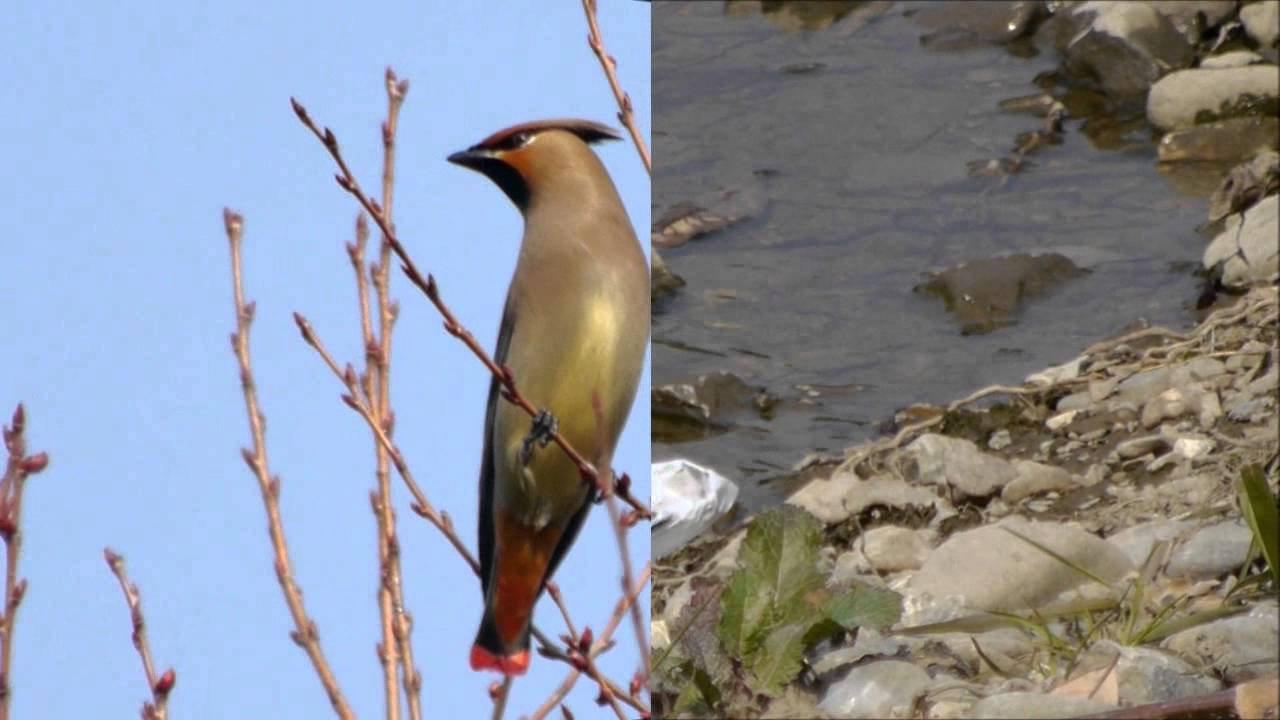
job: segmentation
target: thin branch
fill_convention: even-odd
[[[383,209],[363,191],[343,158],[336,136],[329,128],[321,130],[310,117],[305,108],[295,99],[291,99],[293,108],[300,121],[321,141],[341,171],[334,177],[339,186],[354,197],[379,227],[385,239],[401,263],[401,268],[407,278],[425,294],[444,319],[444,331],[461,340],[501,383],[503,397],[524,410],[531,417],[537,416],[538,410],[520,393],[510,369],[499,365],[490,357],[471,332],[463,326],[442,299],[433,275],[423,276],[397,237]],[[603,497],[615,491],[621,498],[633,507],[640,518],[651,519],[652,513],[646,505],[630,494],[629,489],[603,486],[600,474],[558,431],[551,434],[551,438],[578,468],[584,480],[594,486]]]
[[[514,678],[510,675],[506,675],[501,682],[495,681],[490,687],[490,694],[493,702],[493,706],[491,716],[492,720],[501,720],[505,712]]]
[[[299,313],[294,313],[294,318],[305,342],[315,350],[325,364],[348,391],[341,399],[364,420],[377,440],[386,450],[391,461],[414,500],[410,508],[440,531],[478,577],[480,571],[479,564],[466,545],[457,534],[449,514],[435,508],[417,483],[400,450],[383,430],[377,425],[367,404],[359,397],[354,370],[348,365],[345,371],[339,367],[307,319]],[[567,656],[559,657],[550,638],[534,625],[532,633],[541,646],[538,651],[546,656],[567,661]]]
[[[124,558],[109,548],[104,548],[104,557],[109,568],[118,581],[130,612],[132,628],[132,642],[141,659],[148,687],[152,695],[151,701],[144,702],[141,713],[143,720],[167,720],[167,701],[176,681],[175,671],[170,668],[157,678],[146,634],[146,626],[141,605],[140,593],[136,585],[129,581],[124,566]]]
[[[607,52],[597,22],[597,0],[581,0],[589,29],[588,44],[600,63],[619,108],[618,118],[620,122],[628,131],[647,172],[652,176],[651,157],[649,151],[637,126],[635,120],[631,98],[621,87],[616,74],[617,60]]]
[[[3,428],[3,439],[8,455],[5,473],[0,482],[0,536],[6,547],[6,564],[3,614],[0,620],[0,720],[8,720],[11,695],[12,662],[16,612],[25,594],[28,581],[17,578],[17,566],[21,545],[21,514],[23,494],[27,478],[42,471],[47,467],[49,459],[45,452],[26,455],[25,424],[25,409],[20,403],[13,412],[11,424]]]
[[[241,249],[243,217],[227,208],[224,212],[224,224],[230,247],[236,321],[236,331],[231,336],[233,349],[238,361],[241,383],[254,446],[253,451],[243,447],[240,453],[258,481],[267,516],[269,533],[274,554],[276,575],[294,623],[292,638],[307,654],[337,716],[346,720],[354,717],[320,646],[318,629],[314,621],[307,615],[300,588],[295,580],[288,552],[279,505],[280,480],[270,474],[265,439],[264,418],[260,410],[250,362],[248,335],[254,314],[255,303],[245,303],[242,284]]]
[[[611,637],[618,625],[648,584],[652,568],[652,563],[647,561],[629,592],[619,599],[604,630],[591,646],[585,658],[591,661],[590,665],[581,668],[576,666],[568,673],[562,683],[532,715],[530,720],[542,720],[562,702],[584,670],[595,668],[594,659],[612,645]],[[603,678],[596,678],[611,694],[642,713],[642,717],[648,717],[649,709],[635,696],[636,691],[629,692],[620,688]]]

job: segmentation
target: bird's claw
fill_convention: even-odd
[[[527,465],[531,457],[534,447],[544,448],[551,442],[554,436],[558,431],[558,420],[547,409],[542,409],[534,416],[529,433],[522,441],[520,453],[520,461],[522,466]]]

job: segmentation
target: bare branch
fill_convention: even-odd
[[[588,44],[600,63],[619,107],[618,120],[628,131],[647,172],[652,176],[651,157],[649,151],[637,126],[630,97],[621,87],[616,74],[617,60],[607,52],[598,24],[597,15],[597,0],[581,0],[589,29]]]
[[[136,585],[129,581],[124,566],[124,558],[109,548],[104,548],[104,557],[109,568],[118,581],[130,612],[132,628],[132,642],[141,659],[147,684],[153,698],[142,705],[141,715],[144,720],[167,720],[167,701],[176,681],[176,673],[171,667],[157,678],[146,634],[146,626],[141,606],[140,593]]]
[[[252,451],[246,448],[241,450],[243,458],[258,481],[268,521],[268,528],[275,559],[275,571],[294,624],[291,637],[308,655],[338,717],[348,720],[354,716],[340,688],[320,645],[317,626],[307,614],[300,588],[295,580],[288,552],[279,505],[280,480],[270,474],[265,440],[264,419],[259,407],[250,361],[248,336],[254,313],[254,304],[245,302],[242,284],[241,249],[243,217],[227,208],[224,212],[224,224],[230,247],[236,323],[236,331],[231,337],[233,349],[238,361],[242,389],[254,447]]]
[[[48,455],[43,452],[27,455],[25,435],[25,408],[20,403],[13,412],[11,424],[3,428],[3,439],[8,455],[5,473],[0,482],[0,537],[5,545],[6,564],[3,614],[0,620],[0,720],[8,720],[11,695],[12,662],[16,612],[25,594],[27,581],[17,577],[17,567],[21,546],[21,514],[23,494],[27,478],[44,470],[49,462]]]

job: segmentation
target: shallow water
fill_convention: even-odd
[[[903,14],[919,5],[897,4],[869,20],[855,12],[819,31],[786,30],[757,11],[728,13],[722,3],[653,3],[655,217],[681,201],[750,212],[751,219],[663,254],[669,266],[689,284],[657,307],[653,328],[654,384],[686,380],[723,369],[784,398],[772,419],[748,418],[726,433],[673,444],[655,436],[654,460],[680,455],[717,468],[740,482],[748,509],[776,501],[779,493],[759,483],[784,475],[810,451],[833,453],[877,433],[878,425],[908,403],[948,401],[989,383],[1019,383],[1028,373],[1074,357],[1083,347],[1139,319],[1178,327],[1190,321],[1197,285],[1188,268],[1197,263],[1206,241],[1194,232],[1207,213],[1203,198],[1178,194],[1156,170],[1154,146],[1145,128],[1109,133],[1101,150],[1085,135],[1081,118],[1068,119],[1063,144],[1038,150],[1027,169],[1005,181],[968,175],[967,163],[1008,155],[1017,134],[1041,126],[1036,117],[998,110],[999,100],[1038,92],[1032,78],[1058,65],[1051,51],[1027,59],[994,44],[947,51],[921,47],[925,29]],[[937,297],[912,292],[924,272],[995,254],[1054,252],[1064,253],[1090,272],[1022,305],[1015,325],[984,335],[964,336]],[[1106,118],[1090,120],[1090,132],[1107,123]]]

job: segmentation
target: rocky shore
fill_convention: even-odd
[[[1214,716],[1276,716],[1280,652],[1277,559],[1259,547],[1259,526],[1274,546],[1280,424],[1278,411],[1280,231],[1278,1],[1259,2],[987,3],[980,23],[971,14],[937,32],[1035,34],[1061,52],[1063,71],[1087,77],[1110,97],[1144,97],[1162,162],[1230,161],[1209,205],[1200,320],[1189,328],[1141,327],[1082,349],[1079,356],[1026,378],[1021,385],[985,388],[946,406],[912,406],[897,413],[886,436],[848,449],[840,458],[812,457],[801,470],[815,478],[788,499],[788,506],[704,538],[657,564],[653,602],[658,706],[670,717],[1073,717],[1161,703],[1173,704],[1142,717],[1171,717],[1190,698],[1226,697]],[[680,228],[725,226],[688,213],[664,230],[668,246]]]

